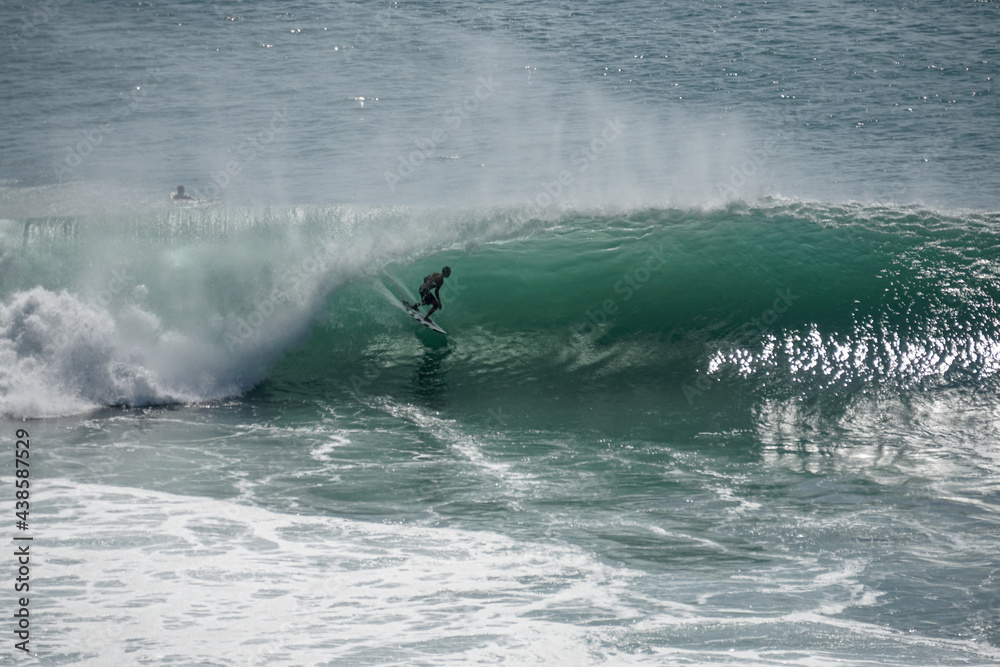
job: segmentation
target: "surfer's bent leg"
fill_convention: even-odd
[[[425,291],[422,286],[419,292],[421,298],[421,302],[414,305],[414,309],[419,311],[419,307],[425,305],[432,305],[434,302],[433,296],[427,291]]]

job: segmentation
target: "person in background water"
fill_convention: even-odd
[[[445,278],[449,277],[451,272],[450,267],[445,266],[440,273],[433,273],[425,277],[423,283],[419,288],[419,292],[422,300],[419,305],[414,304],[411,307],[419,312],[419,307],[423,305],[432,305],[432,309],[424,316],[427,321],[431,321],[430,316],[437,310],[442,308],[439,293]]]
[[[183,185],[177,185],[177,191],[171,194],[171,199],[175,201],[193,201],[194,198],[185,194],[185,189]]]

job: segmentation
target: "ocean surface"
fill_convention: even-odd
[[[1000,665],[1000,181],[1000,3],[976,1],[562,2],[103,1],[8,3],[0,14],[0,440],[9,459],[0,468],[5,508],[0,665]],[[397,296],[448,265],[437,335],[405,317]],[[170,200],[179,183],[194,201]],[[29,544],[30,564],[13,555]]]

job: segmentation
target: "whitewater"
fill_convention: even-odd
[[[30,564],[6,557],[2,665],[448,665],[493,664],[622,665],[984,665],[1000,663],[1000,593],[996,557],[1000,525],[1000,150],[995,93],[1000,37],[995,3],[631,3],[292,2],[42,3],[1,16],[0,132],[0,434],[10,453],[0,477],[10,516],[0,534],[15,552],[30,541]],[[449,265],[436,319],[448,336],[422,328],[399,310],[397,283],[411,291]],[[170,200],[179,183],[195,200]]]

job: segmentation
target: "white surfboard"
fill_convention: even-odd
[[[383,273],[395,284],[399,292],[398,297],[405,312],[425,327],[442,334],[447,335],[445,331],[435,323],[427,318],[422,312],[412,306],[403,295],[410,296],[406,289],[392,276],[386,272]]]
[[[404,299],[402,299],[406,312],[412,317],[426,327],[439,333],[447,335],[447,332],[445,331],[435,323],[427,318],[423,313],[413,307]]]

